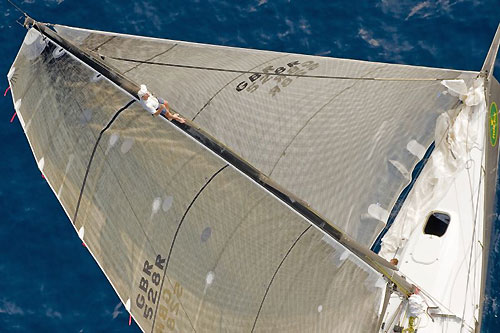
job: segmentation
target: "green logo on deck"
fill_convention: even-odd
[[[490,107],[490,120],[489,124],[490,130],[490,142],[492,146],[495,146],[497,142],[498,134],[498,108],[497,103],[493,102]]]

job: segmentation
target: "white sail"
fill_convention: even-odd
[[[134,98],[67,52],[61,52],[58,46],[31,28],[13,65],[14,71],[10,82],[19,117],[24,120],[23,127],[37,161],[43,160],[43,173],[87,246],[136,321],[145,332],[160,332],[172,329],[179,331],[266,331],[301,332],[310,330],[348,332],[374,331],[378,323],[378,314],[386,283],[380,274],[339,243],[321,231],[268,191],[163,118],[152,118]]]
[[[433,129],[438,116],[456,105],[458,98],[443,94],[447,89],[440,84],[440,79],[464,78],[468,82],[476,73],[301,55],[215,46],[106,33],[55,25],[56,31],[81,47],[90,50],[134,82],[146,83],[151,91],[168,100],[174,110],[189,118],[271,179],[306,202],[327,219],[344,230],[360,243],[370,246],[384,226],[391,209],[402,190],[409,183],[413,167],[423,157],[407,147],[413,144],[425,151],[434,140]]]
[[[498,83],[484,71],[479,73],[376,63],[213,46],[92,31],[55,25],[55,32],[37,23],[28,33],[9,74],[15,108],[39,166],[82,239],[143,331],[309,331],[364,332],[397,325],[414,326],[399,303],[417,289],[391,269],[391,265],[367,250],[387,222],[397,198],[410,179],[412,171],[435,140],[436,148],[384,242],[381,254],[390,260],[404,246],[401,267],[409,281],[425,287],[407,309],[418,318],[430,304],[439,321],[421,325],[424,330],[449,325],[449,320],[461,320],[448,327],[474,327],[481,310],[485,261],[496,179],[498,148],[490,136],[491,145],[482,146],[484,120],[490,135],[498,136],[497,110],[486,118],[484,109],[498,97]],[[421,237],[418,229],[426,210],[440,208],[425,198],[455,197],[448,187],[468,187],[480,194],[472,212],[482,221],[473,226],[457,222],[449,229],[477,235],[466,241],[475,246],[469,261],[455,265],[449,255],[442,261],[454,267],[439,276],[452,275],[456,267],[459,290],[443,293],[428,278],[433,271],[410,263],[427,264],[430,244],[442,243],[435,235]],[[137,100],[138,83],[145,83],[158,96],[168,100],[173,110],[191,119],[186,125],[171,124],[161,117],[153,119]],[[444,155],[449,167],[440,174],[430,173]],[[471,184],[453,176],[466,168]],[[422,210],[412,223],[404,223],[416,209]],[[470,202],[462,195],[456,209]],[[393,282],[399,291],[392,294],[387,281]],[[462,298],[468,304],[459,315]],[[462,213],[455,221],[471,219]]]

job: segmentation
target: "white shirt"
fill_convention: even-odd
[[[159,101],[154,96],[150,95],[148,99],[145,102],[142,98],[141,101],[141,103],[145,109],[146,109],[152,113],[156,112],[159,106]]]

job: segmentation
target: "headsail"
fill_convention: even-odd
[[[124,303],[130,304],[130,311],[143,330],[161,332],[173,327],[180,331],[303,331],[307,330],[372,331],[377,324],[377,317],[385,283],[381,275],[337,242],[320,231],[274,196],[184,133],[162,119],[152,118],[128,94],[35,30],[30,28],[9,75],[16,109],[39,166],[79,233]]]
[[[403,188],[408,184],[413,167],[419,161],[434,138],[433,129],[437,117],[456,103],[458,99],[440,93],[445,90],[439,83],[439,79],[468,78],[476,77],[477,73],[397,65],[213,46],[92,31],[55,25],[55,29],[71,41],[103,57],[103,61],[112,66],[134,81],[146,83],[153,92],[168,99],[174,109],[189,118],[273,180],[309,204],[312,208],[343,229],[360,243],[370,246],[386,222],[390,210]]]

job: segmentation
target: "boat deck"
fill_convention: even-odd
[[[479,320],[480,297],[483,249],[483,230],[484,176],[484,150],[474,146],[468,153],[466,167],[459,171],[445,196],[429,210],[429,215],[433,212],[442,212],[450,215],[450,221],[445,233],[441,237],[424,233],[427,217],[416,227],[399,256],[399,270],[408,280],[421,288],[421,294],[428,304],[426,305],[428,314],[421,314],[417,332],[473,332]],[[391,298],[387,313],[393,313],[402,301],[395,295]],[[394,323],[407,323],[406,304]],[[392,332],[392,327],[386,326],[381,332]],[[485,127],[481,126],[477,134],[483,136]],[[484,115],[479,123],[484,125]],[[384,321],[389,323],[390,314]]]

